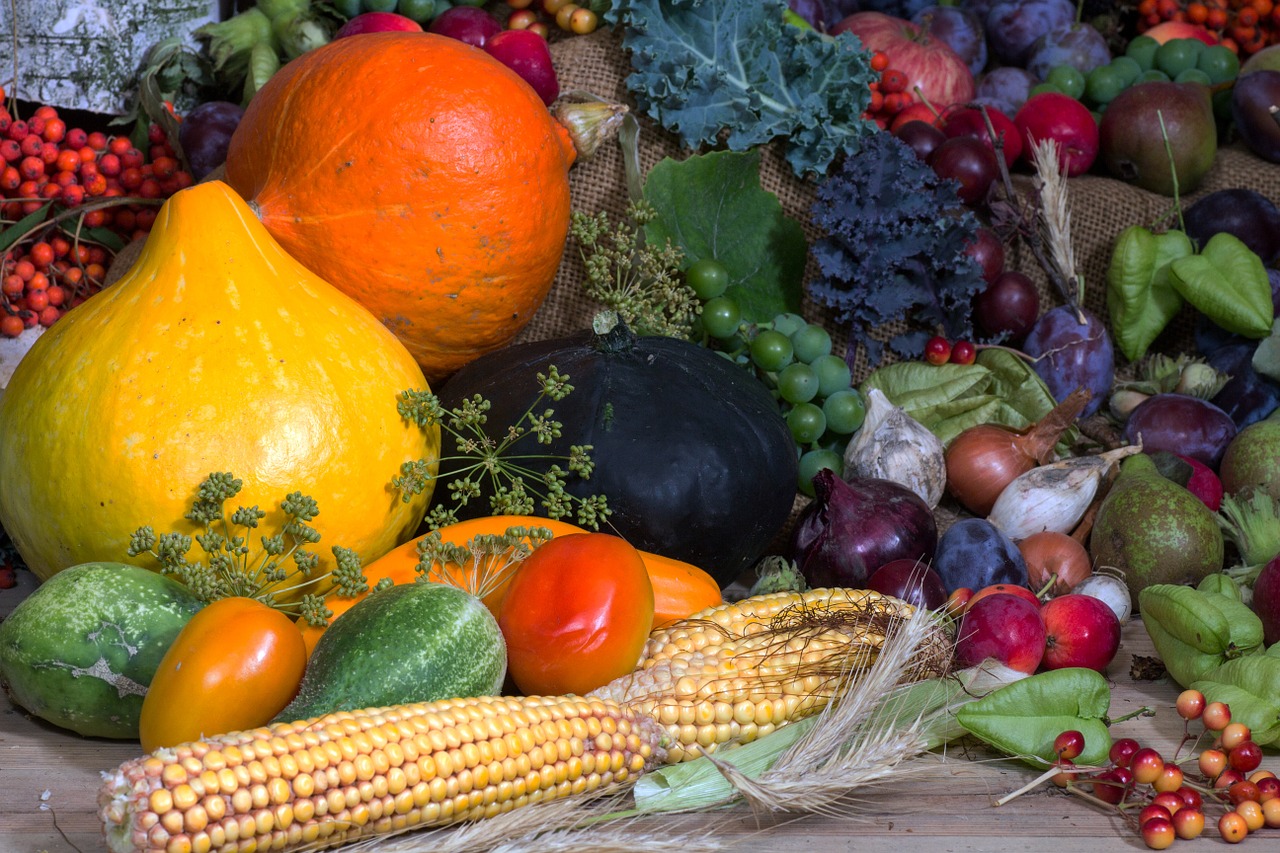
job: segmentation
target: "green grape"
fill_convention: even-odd
[[[798,486],[801,492],[811,497],[816,496],[812,480],[821,469],[830,469],[838,476],[842,475],[843,461],[841,455],[831,450],[820,448],[804,452],[800,457],[798,468]]]
[[[1199,70],[1204,71],[1209,77],[1211,84],[1215,85],[1233,80],[1238,76],[1240,65],[1237,55],[1228,48],[1222,45],[1208,46],[1198,57],[1196,66]]]
[[[818,378],[819,382],[818,394],[823,397],[828,397],[839,391],[849,389],[852,381],[851,371],[844,359],[836,355],[828,354],[813,360],[810,364]]]
[[[784,313],[776,316],[770,325],[772,329],[788,337],[803,328],[807,323],[801,315],[793,313]]]
[[[814,399],[818,392],[819,384],[818,378],[812,367],[805,363],[794,362],[781,370],[777,378],[777,388],[782,399],[791,404],[805,403]]]
[[[1120,73],[1126,87],[1133,85],[1144,70],[1137,61],[1131,57],[1121,56],[1113,60],[1110,64],[1111,67]]]
[[[1135,60],[1144,71],[1153,69],[1155,63],[1155,54],[1160,45],[1154,38],[1144,35],[1139,35],[1131,40],[1126,48],[1125,55]]]
[[[345,19],[349,19],[359,14],[364,11],[360,0],[331,0],[330,4],[338,15]]]
[[[808,445],[818,440],[826,430],[826,422],[823,410],[811,402],[796,404],[786,415],[786,420],[795,442],[799,445]]]
[[[731,298],[721,295],[706,302],[701,311],[700,318],[703,329],[712,337],[723,340],[731,338],[738,332],[741,322],[741,313],[737,302]]]
[[[1170,82],[1169,76],[1159,69],[1150,69],[1142,73],[1139,77],[1137,82]]]
[[[832,342],[830,335],[824,328],[818,325],[806,324],[806,326],[790,335],[797,360],[808,363],[831,352]]]
[[[1062,65],[1054,68],[1047,74],[1045,82],[1056,87],[1060,91],[1077,100],[1083,96],[1085,87],[1085,75],[1078,69],[1069,65]]]
[[[436,5],[435,0],[397,0],[397,12],[421,25],[429,22],[436,14]]]
[[[1037,84],[1029,89],[1029,96],[1045,93],[1052,93],[1065,94],[1060,88],[1051,82],[1046,81]]]
[[[851,435],[861,427],[865,417],[865,405],[861,394],[854,389],[837,392],[827,397],[822,405],[828,428],[833,432],[847,436]]]
[[[727,269],[719,262],[713,258],[703,258],[694,262],[685,272],[686,282],[700,300],[706,301],[722,295],[727,290],[729,283],[729,275]]]
[[[478,7],[483,7],[488,0],[451,0],[452,4],[456,5]]]
[[[1200,50],[1195,49],[1194,45],[1206,46],[1197,39],[1171,39],[1158,48],[1155,55],[1155,67],[1163,71],[1174,79],[1185,70],[1196,66]]]
[[[397,5],[397,0],[361,0],[361,6],[364,12],[394,12]]]
[[[1185,70],[1179,74],[1174,78],[1174,82],[1179,83],[1199,83],[1208,86],[1212,84],[1211,78],[1206,72],[1198,68],[1193,67]]]
[[[1086,100],[1096,105],[1100,105],[1108,103],[1112,100],[1126,87],[1121,72],[1110,65],[1105,65],[1094,69],[1087,75],[1085,94]]]
[[[758,368],[767,372],[777,372],[792,362],[794,357],[794,349],[788,336],[776,330],[764,329],[757,333],[750,346],[752,360]]]

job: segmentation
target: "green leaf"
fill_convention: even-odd
[[[52,206],[52,202],[48,202],[35,211],[19,220],[11,226],[0,233],[0,252],[5,251],[20,240],[26,237],[31,229],[43,222]]]
[[[1252,357],[1252,366],[1257,373],[1276,381],[1280,381],[1280,320],[1276,320],[1273,324],[1271,334],[1260,342]]]
[[[977,364],[967,365],[946,364],[936,366],[917,361],[902,361],[875,369],[859,387],[864,396],[873,388],[878,388],[891,401],[909,414],[950,400],[983,392],[989,387],[991,376],[989,369]]]
[[[688,265],[702,258],[715,258],[729,271],[731,285],[727,293],[736,300],[747,321],[764,322],[783,312],[799,313],[802,306],[802,284],[808,246],[801,224],[786,215],[777,196],[761,188],[759,151],[746,153],[714,152],[677,161],[667,157],[653,167],[644,183],[644,197],[657,210],[658,218],[645,226],[646,240],[659,244],[666,240],[682,250]]]
[[[867,85],[877,77],[870,67],[870,55],[850,33],[835,38],[785,24],[786,0],[617,0],[605,19],[610,24],[622,24],[624,46],[634,71],[625,80],[639,110],[679,137],[684,147],[724,146],[734,151],[745,151],[779,138],[785,146],[787,161],[797,175],[824,174],[839,155],[856,155],[863,139],[879,132],[874,123],[863,117],[871,96]]]
[[[1194,255],[1194,248],[1184,232],[1173,230],[1157,235],[1140,226],[1131,226],[1121,233],[1116,242],[1107,274],[1107,307],[1116,344],[1131,362],[1142,358],[1151,344],[1177,313],[1183,303],[1183,297],[1171,285],[1168,265],[1174,260]]]
[[[1177,259],[1171,263],[1171,284],[1184,298],[1212,321],[1227,331],[1252,338],[1264,338],[1270,333],[1274,318],[1269,279],[1261,259],[1237,238],[1226,232],[1220,232],[1210,239],[1199,255]]]
[[[1280,745],[1280,653],[1273,652],[1280,644],[1275,644],[1267,654],[1252,655],[1225,662],[1194,682],[1191,687],[1200,690],[1209,701],[1222,701],[1230,706],[1233,721],[1243,722],[1250,728],[1252,739],[1260,745]]]
[[[1002,688],[958,710],[957,719],[966,731],[1005,753],[1037,766],[1048,766],[1055,757],[1053,742],[1063,731],[1078,730],[1085,736],[1085,750],[1075,763],[1082,765],[1098,765],[1105,762],[1112,743],[1105,720],[1110,702],[1110,690],[1104,677],[1095,671],[1082,668],[1066,668],[1041,673]]]
[[[77,232],[80,239],[99,244],[115,252],[121,251],[125,245],[125,241],[115,232],[103,227],[83,228]]]

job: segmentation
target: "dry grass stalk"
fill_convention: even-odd
[[[1040,226],[1052,265],[1063,281],[1069,283],[1073,291],[1070,295],[1071,304],[1078,307],[1083,302],[1083,281],[1077,269],[1071,238],[1068,180],[1064,170],[1058,142],[1050,137],[1037,142],[1031,142],[1032,160],[1037,173],[1040,202]]]

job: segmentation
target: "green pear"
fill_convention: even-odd
[[[1096,568],[1110,567],[1122,571],[1133,600],[1137,602],[1139,592],[1148,585],[1162,583],[1196,583],[1208,574],[1222,570],[1224,558],[1224,539],[1213,512],[1185,488],[1162,476],[1149,455],[1138,454],[1123,461],[1119,475],[1100,506],[1090,538],[1090,553]]]

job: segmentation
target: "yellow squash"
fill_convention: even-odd
[[[260,535],[278,533],[285,519],[278,503],[293,490],[312,496],[318,505],[320,573],[333,567],[331,545],[346,545],[368,563],[412,536],[426,511],[430,490],[405,503],[390,484],[403,462],[438,459],[439,437],[403,420],[395,407],[400,390],[427,387],[423,374],[401,343],[371,314],[288,256],[230,187],[215,180],[180,191],[162,206],[141,258],[121,280],[66,315],[40,339],[20,364],[0,404],[0,521],[33,571],[43,580],[68,566],[99,560],[124,560],[131,533],[146,523],[157,531],[200,532],[185,517],[200,482],[212,472],[229,471],[245,483],[225,509],[256,505],[268,514],[247,540],[256,554]]]

